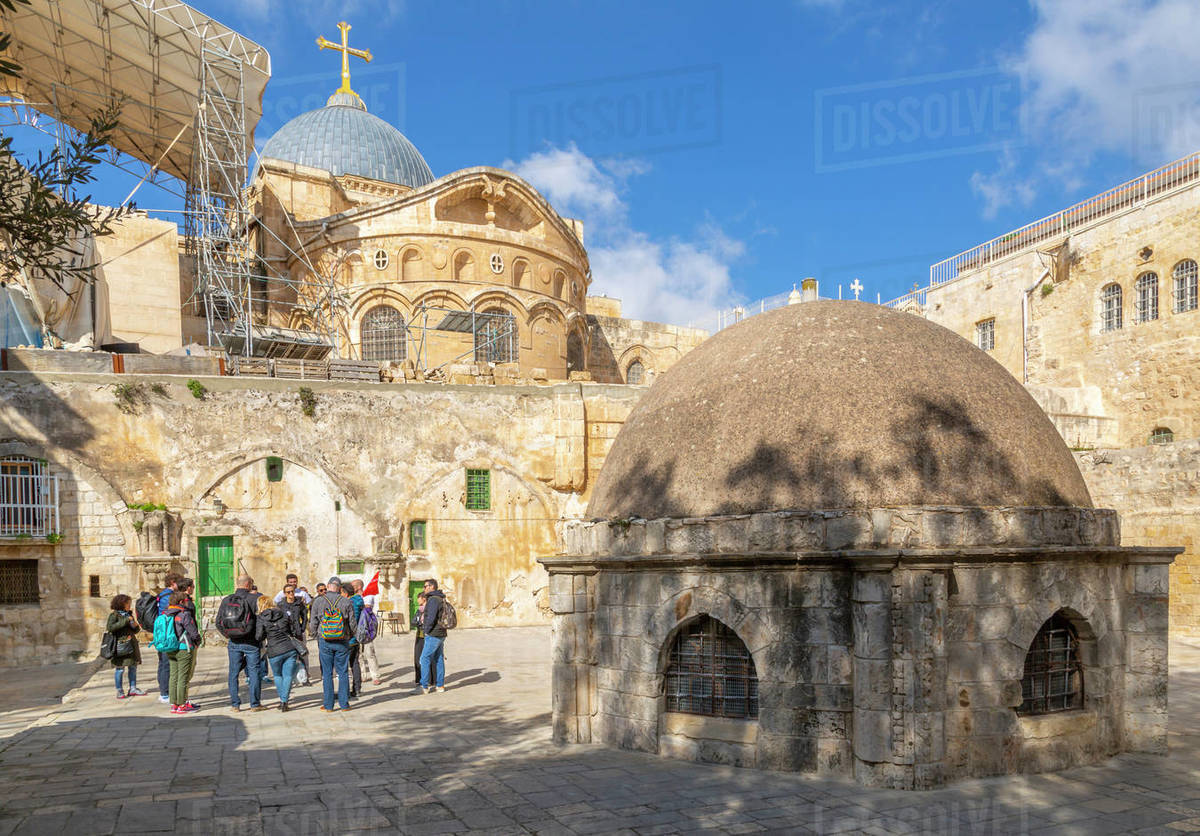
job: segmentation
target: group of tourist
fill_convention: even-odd
[[[332,577],[311,595],[295,574],[287,574],[285,586],[274,596],[259,594],[251,576],[239,576],[235,591],[221,600],[214,626],[227,640],[230,711],[241,711],[240,677],[246,673],[250,710],[263,711],[262,682],[273,681],[280,711],[288,711],[293,686],[309,684],[307,638],[316,639],[323,691],[322,712],[346,711],[362,689],[362,663],[375,686],[381,684],[378,656],[374,644],[379,629],[377,585]],[[202,635],[196,615],[193,580],[171,572],[165,578],[165,587],[156,595],[144,592],[136,604],[128,594],[113,597],[101,652],[113,665],[118,700],[146,694],[137,687],[136,676],[141,657],[138,636],[140,629],[152,633],[158,660],[159,699],[175,714],[189,714],[200,709],[188,696]],[[436,581],[428,580],[418,598],[419,608],[412,624],[415,635],[414,666],[417,686],[425,694],[444,690],[444,640],[457,619]]]

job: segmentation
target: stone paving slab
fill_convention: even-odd
[[[1105,764],[1057,774],[976,780],[924,793],[864,789],[850,782],[686,763],[592,746],[557,747],[549,741],[549,630],[541,627],[458,631],[447,642],[448,692],[426,696],[413,692],[409,637],[382,636],[378,648],[385,678],[382,686],[367,685],[347,713],[322,714],[318,686],[295,691],[292,712],[229,712],[224,648],[203,648],[193,690],[202,712],[174,718],[152,697],[115,701],[110,669],[102,669],[63,703],[39,704],[37,669],[8,678],[0,705],[0,834],[89,834],[174,832],[187,834],[462,833],[514,834],[825,833],[1010,833],[1071,834],[1200,832],[1200,646],[1172,643],[1170,755],[1124,755]],[[274,706],[275,692],[268,685],[263,702]],[[140,671],[147,682],[153,679],[152,663]]]

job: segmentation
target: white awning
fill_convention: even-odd
[[[263,92],[270,75],[270,59],[266,49],[185,4],[171,0],[34,0],[0,16],[2,30],[12,34],[11,58],[22,65],[21,79],[1,81],[0,99],[15,99],[80,131],[88,130],[90,117],[116,96],[125,100],[114,148],[187,181],[192,163],[194,120],[198,105],[203,55],[222,56],[226,66],[240,69],[245,111],[244,143],[248,156],[253,152],[253,133],[261,114]],[[239,94],[237,75],[218,72],[208,82],[230,97]]]

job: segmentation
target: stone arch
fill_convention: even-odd
[[[218,485],[234,473],[249,464],[275,456],[316,474],[331,492],[341,496],[348,507],[357,513],[355,495],[347,483],[335,477],[319,464],[311,461],[304,451],[286,443],[273,443],[269,445],[261,445],[248,449],[208,455],[203,465],[197,469],[184,494],[193,508],[200,508],[202,499]]]
[[[454,255],[452,261],[452,277],[454,281],[465,282],[473,282],[476,278],[476,268],[474,255],[469,249],[460,249]]]
[[[425,292],[413,299],[411,304],[413,311],[424,305],[459,310],[469,310],[470,306],[462,296],[444,288],[437,288]]]
[[[356,328],[360,326],[362,317],[371,309],[381,304],[389,305],[398,309],[405,316],[406,322],[411,314],[411,305],[406,297],[394,290],[387,287],[373,287],[363,292],[354,299],[350,306],[350,315],[355,324]]]
[[[517,318],[518,322],[525,320],[528,315],[527,308],[516,294],[504,287],[492,287],[481,290],[477,293],[467,297],[468,307],[480,311],[488,307],[500,307]]]
[[[726,592],[711,586],[695,586],[680,591],[658,607],[648,619],[642,640],[648,657],[653,663],[653,671],[659,678],[664,674],[669,658],[670,647],[681,628],[701,615],[707,615],[722,623],[735,633],[749,651],[760,681],[768,677],[766,651],[775,639],[765,622],[742,603]]]
[[[559,307],[548,300],[543,299],[534,303],[528,310],[526,316],[526,320],[527,324],[532,324],[533,320],[540,316],[544,316],[554,320],[559,326],[566,327],[567,323],[567,318]]]
[[[365,282],[366,278],[364,258],[361,249],[354,249],[347,252],[342,263],[342,271],[346,284],[359,284]]]
[[[402,248],[399,258],[400,264],[400,280],[404,282],[419,281],[422,277],[421,272],[424,261],[421,249],[413,244]]]
[[[1033,599],[1015,606],[1014,622],[1005,651],[998,660],[1000,667],[995,673],[998,679],[1019,683],[1023,677],[1027,653],[1036,636],[1046,622],[1057,613],[1062,613],[1076,630],[1080,640],[1080,657],[1085,669],[1120,664],[1123,654],[1123,640],[1117,626],[1109,623],[1108,614],[1098,606],[1093,594],[1082,584],[1063,582],[1057,585],[1062,597]]]

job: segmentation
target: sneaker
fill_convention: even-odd
[[[180,707],[183,714],[184,713],[190,713],[195,712],[200,710],[199,706],[189,701]]]
[[[377,678],[372,680],[372,684],[375,685],[381,685],[382,683],[383,682],[379,679]]]
[[[231,706],[229,709],[230,712],[235,714],[240,713],[241,709],[240,706]]]
[[[259,704],[261,705],[252,706],[250,710],[254,712],[259,712],[263,711],[268,710],[268,706],[263,705]]]
[[[140,689],[135,687],[136,688],[131,688],[127,694],[127,696],[131,697],[138,696],[142,696],[146,695],[146,692]]]
[[[436,689],[437,692],[445,692],[446,690],[447,689],[443,686],[438,686]]]
[[[277,709],[281,712],[285,712],[289,711],[289,707],[287,703],[280,703]]]
[[[123,693],[119,692],[116,695],[116,699],[119,700],[125,700],[127,697],[127,695]]]
[[[169,695],[160,695],[158,699],[160,703],[169,704],[170,700]]]
[[[433,692],[431,689],[426,687],[421,687],[421,690],[422,694],[427,695]]]
[[[182,706],[175,705],[171,705],[170,710],[171,715],[177,715],[187,713]]]
[[[322,712],[331,713],[339,711],[340,709],[336,707],[332,708],[327,708],[323,706],[320,709]]]

